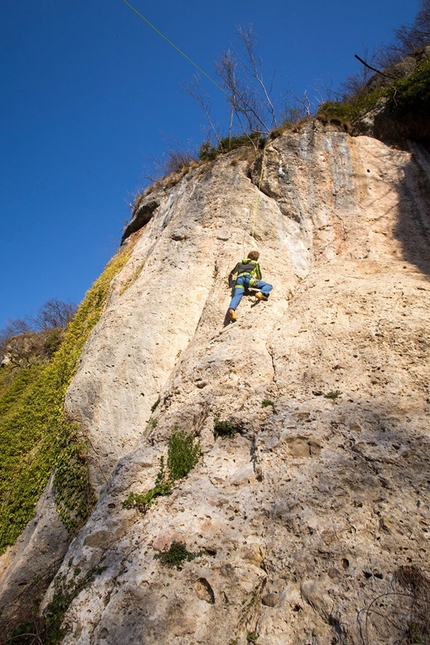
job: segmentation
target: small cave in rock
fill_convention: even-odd
[[[194,587],[197,595],[199,599],[203,600],[210,604],[215,604],[215,595],[213,590],[209,582],[204,578],[200,578],[195,582]]]

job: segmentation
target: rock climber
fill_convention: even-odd
[[[236,265],[229,275],[229,285],[233,280],[233,276],[237,274],[233,296],[229,306],[228,313],[231,321],[237,320],[236,311],[245,291],[249,288],[259,289],[255,295],[258,300],[267,300],[272,289],[272,285],[261,280],[262,275],[258,261],[259,255],[259,251],[251,250],[247,257]]]

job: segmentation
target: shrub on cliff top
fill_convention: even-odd
[[[239,136],[225,137],[220,140],[217,146],[212,146],[210,142],[206,141],[201,144],[199,151],[199,160],[210,160],[214,159],[218,156],[240,147],[246,146],[251,147],[262,148],[267,140],[258,132],[251,132],[250,134],[246,133]]]
[[[413,73],[406,77],[397,81],[387,90],[388,102],[388,106],[390,110],[399,115],[404,115],[408,113],[417,111],[428,114],[430,113],[430,58],[427,58],[418,66]]]
[[[380,87],[370,92],[362,91],[353,96],[341,101],[330,101],[321,105],[317,113],[317,117],[337,118],[344,122],[350,123],[362,116],[377,106],[380,101],[385,101],[388,112],[398,116],[402,116],[410,114],[428,114],[430,110],[430,58],[425,58],[412,73],[403,78],[395,80],[387,87]]]

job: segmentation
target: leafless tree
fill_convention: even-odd
[[[393,43],[381,47],[370,55],[367,53],[362,57],[370,66],[375,67],[382,71],[397,63],[409,55],[413,55],[425,46],[430,44],[430,0],[421,0],[421,7],[411,25],[403,24],[395,32],[395,37]],[[342,84],[344,92],[344,98],[349,98],[360,92],[373,74],[370,70],[363,65],[358,73],[350,77]]]
[[[246,27],[248,28],[239,27],[238,32],[243,44],[244,50],[248,59],[242,62],[243,68],[251,84],[256,84],[260,94],[261,102],[271,121],[271,126],[274,127],[278,126],[275,107],[270,96],[273,84],[273,78],[268,89],[264,81],[262,66],[262,58],[256,59],[254,52],[257,43],[257,39],[251,26]]]
[[[394,44],[381,47],[371,53],[365,52],[363,56],[364,63],[357,73],[347,78],[336,92],[326,88],[317,91],[312,99],[305,90],[301,98],[284,91],[284,100],[277,101],[273,100],[273,78],[267,83],[263,74],[262,59],[256,55],[257,39],[251,26],[238,28],[237,32],[241,43],[240,52],[230,49],[222,53],[216,64],[216,71],[226,95],[229,108],[227,135],[229,140],[234,136],[246,133],[260,133],[265,136],[280,123],[294,123],[303,118],[311,116],[320,105],[327,101],[348,101],[368,87],[369,80],[374,76],[374,72],[365,65],[373,67],[382,72],[392,64],[430,43],[430,0],[421,0],[421,7],[411,25],[402,25],[396,32]],[[212,117],[210,97],[201,90],[200,80],[196,77],[193,85],[185,88],[188,93],[204,111],[209,128],[207,146],[215,139],[218,148],[225,137],[225,132]]]
[[[238,33],[241,43],[241,53],[229,49],[223,52],[216,63],[216,71],[227,99],[228,107],[228,125],[223,125],[214,120],[211,113],[211,101],[209,95],[202,90],[200,79],[197,75],[184,89],[188,93],[204,112],[209,128],[206,132],[209,142],[216,141],[218,147],[223,139],[247,133],[257,133],[266,134],[278,124],[277,114],[274,102],[271,97],[272,83],[267,85],[264,79],[262,69],[262,60],[255,55],[257,40],[251,27],[238,27]]]
[[[60,328],[65,328],[71,320],[76,312],[76,305],[64,302],[54,298],[44,303],[44,304],[37,315],[33,319],[33,325],[36,330],[44,331],[49,329]]]
[[[211,114],[212,103],[211,102],[210,95],[203,90],[201,86],[201,79],[197,73],[187,85],[183,86],[183,90],[190,95],[197,104],[203,111],[209,126],[209,131],[204,132],[209,140],[211,140],[213,136],[219,145],[221,139],[219,126],[213,121]]]
[[[403,25],[398,29],[396,31],[396,40],[403,55],[409,54],[426,45],[430,45],[430,0],[421,0],[421,7],[416,16],[412,25]]]
[[[302,96],[298,96],[290,86],[283,94],[283,110],[281,114],[282,123],[292,124],[293,125],[302,119],[310,117],[313,111],[322,101],[319,97],[321,96],[321,91],[314,90],[316,95],[312,100],[308,95],[308,91],[304,89]]]
[[[230,118],[229,135],[230,137],[236,120],[240,128],[241,132],[250,131],[260,131],[267,132],[268,128],[261,115],[261,111],[260,100],[253,87],[242,77],[239,62],[232,50],[226,50],[220,57],[216,66],[218,76],[222,79],[223,85],[227,92],[227,99],[230,106]]]
[[[359,94],[363,89],[374,74],[366,65],[361,65],[357,73],[349,76],[341,83],[340,88],[341,96],[342,100],[347,100]],[[372,66],[381,64],[381,51],[377,50],[370,52],[368,48],[366,48],[362,57]]]
[[[54,298],[44,303],[40,310],[35,316],[24,319],[19,318],[9,321],[6,325],[0,332],[0,353],[5,351],[5,349],[11,339],[20,336],[56,329],[64,329],[72,319],[76,311],[76,305],[71,303],[67,303]]]
[[[268,133],[271,129],[277,126],[277,120],[275,107],[271,97],[271,87],[267,87],[264,80],[262,69],[262,60],[257,58],[254,52],[257,42],[251,26],[245,28],[239,27],[238,34],[242,43],[243,54],[239,55],[230,49],[222,53],[216,65],[216,70],[226,92],[230,108],[230,118],[229,137],[236,121],[242,131]]]

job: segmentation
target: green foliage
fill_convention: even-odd
[[[158,419],[152,419],[148,422],[147,426],[147,430],[155,429],[157,427],[158,423]]]
[[[0,417],[3,417],[11,411],[16,403],[24,393],[27,387],[36,379],[42,368],[42,364],[34,364],[23,370],[11,365],[1,368],[0,375]]]
[[[334,400],[338,398],[342,395],[342,392],[338,390],[334,390],[336,391],[331,391],[324,395],[324,398]]]
[[[349,99],[342,101],[329,101],[321,105],[317,113],[318,118],[324,117],[332,120],[336,119],[344,123],[350,123],[363,114],[375,107],[380,99],[386,96],[386,88],[378,88],[373,91],[366,93],[360,93]]]
[[[0,399],[13,383],[16,379],[17,375],[17,371],[15,366],[10,365],[4,365],[0,367]]]
[[[268,399],[264,399],[262,402],[262,407],[274,406],[274,402],[272,400]]]
[[[186,476],[195,466],[200,456],[200,444],[196,439],[194,435],[186,432],[175,427],[169,441],[167,464],[172,482],[179,480]]]
[[[359,112],[356,106],[349,102],[335,101],[329,101],[321,105],[317,113],[317,116],[322,116],[331,119],[335,118],[343,121],[344,122],[351,122],[358,116]]]
[[[170,494],[173,482],[166,479],[164,462],[164,458],[161,457],[159,470],[154,487],[144,494],[135,493],[131,493],[127,499],[123,502],[123,506],[128,509],[135,508],[142,513],[146,513],[157,497],[164,496]]]
[[[155,559],[159,559],[165,565],[172,568],[174,567],[181,568],[184,561],[191,561],[196,558],[201,556],[203,552],[196,553],[192,553],[187,550],[185,543],[176,541],[173,541],[168,551],[161,552],[155,555]]]
[[[69,530],[73,530],[83,522],[91,505],[92,495],[89,491],[86,470],[85,446],[78,438],[76,432],[64,418],[64,399],[67,388],[76,371],[79,357],[90,332],[100,317],[112,279],[125,263],[129,253],[123,251],[110,262],[102,275],[88,292],[76,315],[67,328],[64,338],[50,360],[45,363],[32,365],[25,369],[6,369],[0,380],[0,554],[9,545],[13,544],[32,516],[37,502],[47,483],[54,465],[57,469],[56,484],[56,494],[60,502],[60,515]]]
[[[33,620],[22,624],[17,627],[9,639],[4,642],[9,642],[21,645],[57,645],[63,640],[67,632],[67,628],[62,627],[62,623],[64,615],[71,603],[87,585],[93,581],[95,576],[105,570],[105,567],[95,567],[79,580],[77,578],[80,570],[76,570],[73,578],[67,581],[65,575],[58,577],[54,583],[54,594],[52,600],[41,615],[36,615]]]
[[[248,632],[247,635],[247,641],[253,643],[258,641],[259,635],[255,632]]]
[[[160,466],[154,487],[150,489],[147,493],[131,493],[122,504],[125,508],[135,508],[142,513],[146,513],[157,498],[170,494],[173,484],[179,479],[185,477],[194,467],[198,461],[200,456],[200,444],[196,439],[194,435],[181,430],[175,426],[169,441],[169,447],[167,455],[167,464],[169,477],[165,474],[164,457],[161,457]]]
[[[33,638],[35,635],[35,625],[31,622],[21,623],[13,632],[9,640],[13,643],[17,643],[19,645],[33,645],[33,643],[38,642]]]
[[[407,622],[408,636],[409,643],[416,645],[423,644],[425,643],[421,630],[420,626],[412,621]]]
[[[338,119],[343,122],[350,123],[376,106],[381,99],[386,100],[388,111],[397,116],[404,116],[415,113],[422,114],[428,114],[430,110],[430,58],[425,58],[410,75],[394,81],[387,87],[381,87],[369,92],[362,91],[350,98],[342,101],[329,101],[320,106],[317,116],[332,119]]]
[[[151,504],[152,500],[155,496],[152,494],[153,488],[146,494],[134,493],[132,492],[122,503],[123,507],[127,509],[131,509],[135,508],[142,513],[146,513]]]
[[[70,535],[74,534],[79,527],[85,522],[95,502],[95,496],[89,480],[88,463],[88,448],[86,442],[78,436],[76,425],[64,423],[63,430],[57,439],[54,484],[57,508],[60,518],[66,527]]]
[[[174,482],[186,476],[196,464],[200,455],[200,444],[196,439],[194,435],[181,430],[175,427],[169,441],[167,464],[169,477],[166,476],[164,460],[164,457],[161,457],[159,470],[154,487],[145,493],[131,493],[123,503],[123,506],[128,509],[135,508],[141,512],[146,513],[157,497],[164,496],[170,494]]]
[[[215,414],[214,433],[215,436],[232,436],[238,432],[239,432],[241,428],[239,424],[233,422],[228,420],[221,420],[220,413]]]
[[[156,486],[144,494],[135,493],[131,493],[123,503],[123,506],[128,509],[135,508],[144,514],[150,508],[157,497],[169,494],[171,489],[171,482],[167,482],[162,486]]]
[[[210,160],[214,159],[221,154],[223,154],[237,148],[245,146],[251,146],[260,148],[264,147],[266,140],[259,132],[252,132],[248,134],[246,133],[239,136],[227,137],[220,140],[218,146],[212,146],[209,141],[202,143],[199,150],[199,160]]]
[[[392,112],[398,115],[405,115],[411,112],[417,112],[424,113],[428,115],[430,111],[430,59],[426,59],[419,65],[413,73],[406,77],[395,82],[387,91],[388,101],[388,106]]]
[[[64,332],[63,328],[57,327],[47,332],[44,341],[44,351],[45,355],[51,358],[56,351],[58,350],[64,337]]]
[[[160,398],[159,396],[158,398],[151,407],[151,412],[153,413],[155,411],[159,404],[161,399]]]

